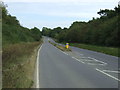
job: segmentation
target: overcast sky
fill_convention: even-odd
[[[64,27],[68,27],[75,21],[88,21],[92,19],[94,17],[99,17],[99,15],[97,15],[97,12],[101,9],[114,9],[114,7],[118,5],[119,0],[4,0],[4,1],[8,6],[7,8],[9,12],[12,16],[16,16],[19,21],[20,21],[21,25],[29,28],[38,27],[39,29],[43,29],[41,28],[44,27],[54,28],[59,26],[63,28]]]

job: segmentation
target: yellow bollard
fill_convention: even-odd
[[[69,46],[69,43],[66,43],[66,47],[68,50]]]

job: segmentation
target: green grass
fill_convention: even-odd
[[[35,66],[36,59],[37,55],[37,51],[41,43],[42,42],[32,42],[30,43],[23,43],[13,44],[7,45],[3,47],[2,60],[2,62],[3,66],[2,64],[3,74],[2,72],[3,78],[2,76],[3,80],[2,83],[3,83],[2,87],[5,88],[30,88],[33,84],[33,78]]]
[[[59,49],[63,51],[71,51],[71,49],[69,47],[68,49],[64,47],[54,43],[49,41],[49,43],[50,43]]]
[[[120,48],[106,47],[93,45],[81,44],[74,43],[70,43],[71,46],[73,46],[81,48],[90,50],[99,52],[111,55],[115,56],[119,56],[120,58],[119,52],[118,54],[118,49],[120,49]]]

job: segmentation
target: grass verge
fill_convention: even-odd
[[[106,47],[93,45],[81,44],[73,43],[75,44],[72,43],[69,45],[81,48],[95,51],[107,54],[115,56],[119,57],[118,56],[120,57],[119,53],[118,52],[120,49],[120,48]]]
[[[42,42],[33,42],[29,43],[23,43],[7,45],[8,46],[3,47],[2,60],[2,66],[3,64],[2,73],[2,77],[3,75],[2,80],[3,86],[1,87],[6,88],[30,88],[33,84],[33,78],[35,66],[36,59],[37,55],[37,51],[41,43]]]
[[[55,43],[49,41],[49,43],[50,43],[59,49],[63,51],[72,51],[69,47],[68,49]]]

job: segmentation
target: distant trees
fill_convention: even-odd
[[[98,45],[110,46],[114,46],[118,47],[120,43],[118,39],[118,32],[119,34],[118,30],[119,26],[118,26],[120,23],[120,7],[118,4],[118,7],[115,7],[114,10],[110,10],[106,9],[105,10],[101,10],[97,13],[100,15],[100,18],[96,18],[96,19],[94,18],[88,22],[73,22],[73,24],[68,28],[61,29],[60,27],[59,27],[52,29],[43,28],[42,33],[45,33],[43,34],[54,38],[55,38],[60,42],[67,42],[80,43],[84,43]]]
[[[32,34],[32,37],[37,41],[41,40],[39,39],[42,38],[42,34],[38,28],[36,27],[35,27],[30,30]]]
[[[110,17],[115,16],[115,13],[114,12],[116,11],[112,10],[104,9],[106,10],[101,10],[97,13],[101,16],[106,16],[110,18]]]

